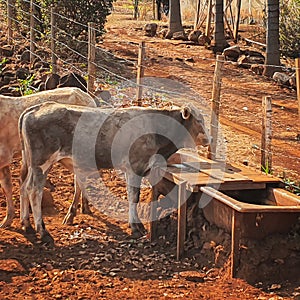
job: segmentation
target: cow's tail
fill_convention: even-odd
[[[18,131],[21,144],[22,156],[22,163],[20,175],[20,184],[22,184],[26,178],[28,173],[28,168],[26,156],[26,149],[25,144],[26,142],[24,138],[24,133],[23,135],[25,128],[25,122],[24,120],[27,115],[33,112],[37,111],[48,102],[40,104],[38,104],[30,107],[24,110],[19,118],[18,127]]]
[[[24,118],[28,113],[38,111],[39,109],[43,104],[37,104],[28,108],[23,111],[19,118],[18,125],[18,130],[19,136],[21,143],[22,150],[24,150],[24,140],[22,135],[22,131],[24,126],[23,121],[24,123]]]
[[[19,138],[20,138],[22,153],[22,164],[20,174],[20,184],[22,187],[22,184],[25,180],[27,176],[28,172],[28,167],[26,159],[25,148],[25,144],[24,137],[22,133],[24,128],[24,119],[27,114],[31,112],[37,111],[40,108],[41,104],[37,104],[37,105],[32,106],[24,110],[19,119],[18,126]]]

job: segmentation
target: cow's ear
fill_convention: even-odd
[[[182,115],[183,119],[188,119],[190,117],[191,113],[191,109],[188,107],[184,107],[182,110]]]

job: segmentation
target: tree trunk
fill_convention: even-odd
[[[279,0],[267,0],[267,27],[266,46],[267,44],[265,63],[264,71],[263,75],[271,77],[278,68],[275,66],[280,66],[280,54],[279,31]]]
[[[170,5],[169,26],[169,28],[166,38],[172,38],[174,33],[177,32],[181,32],[183,36],[184,34],[184,30],[182,25],[181,16],[180,4],[180,0],[171,0],[169,1]]]
[[[222,52],[225,48],[229,46],[225,38],[224,29],[224,5],[223,0],[215,0],[215,22],[214,39],[212,48],[215,53],[220,52]]]

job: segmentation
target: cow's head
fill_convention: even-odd
[[[185,124],[185,126],[189,132],[192,138],[194,143],[196,146],[200,145],[205,146],[209,145],[211,139],[208,135],[206,130],[203,116],[197,108],[192,105],[188,105],[184,106],[181,111],[181,114]]]

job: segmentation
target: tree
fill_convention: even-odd
[[[280,30],[279,32],[280,36],[280,40],[281,54],[286,56],[295,58],[300,56],[300,38],[299,40],[300,34],[300,0],[280,0]]]
[[[270,77],[272,76],[280,64],[280,54],[279,31],[279,0],[267,0],[267,22],[266,45],[266,54],[264,70],[263,75]]]
[[[166,36],[166,38],[172,38],[174,33],[179,32],[181,32],[184,37],[184,30],[182,25],[181,14],[180,4],[180,0],[170,0],[170,6],[169,27],[168,32]]]
[[[84,43],[77,43],[75,46],[76,40],[87,40],[87,26],[88,22],[95,22],[97,31],[95,35],[99,36],[104,33],[104,25],[106,21],[106,17],[111,13],[113,0],[91,0],[87,1],[83,0],[34,0],[35,27],[35,35],[38,37],[45,35],[50,31],[50,10],[51,6],[56,7],[57,16],[56,19],[56,25],[59,30],[57,34],[59,41],[66,44],[70,47],[76,46],[81,47],[86,51],[87,49],[86,45],[81,45]],[[20,31],[26,35],[28,31],[30,16],[29,12],[30,1],[17,0],[13,0],[14,8],[14,19],[18,20],[17,22]],[[76,47],[79,51],[81,50]]]
[[[218,52],[222,52],[225,48],[229,46],[225,38],[224,29],[224,1],[222,0],[215,0],[215,22],[214,37],[214,41],[212,47],[215,53]]]

